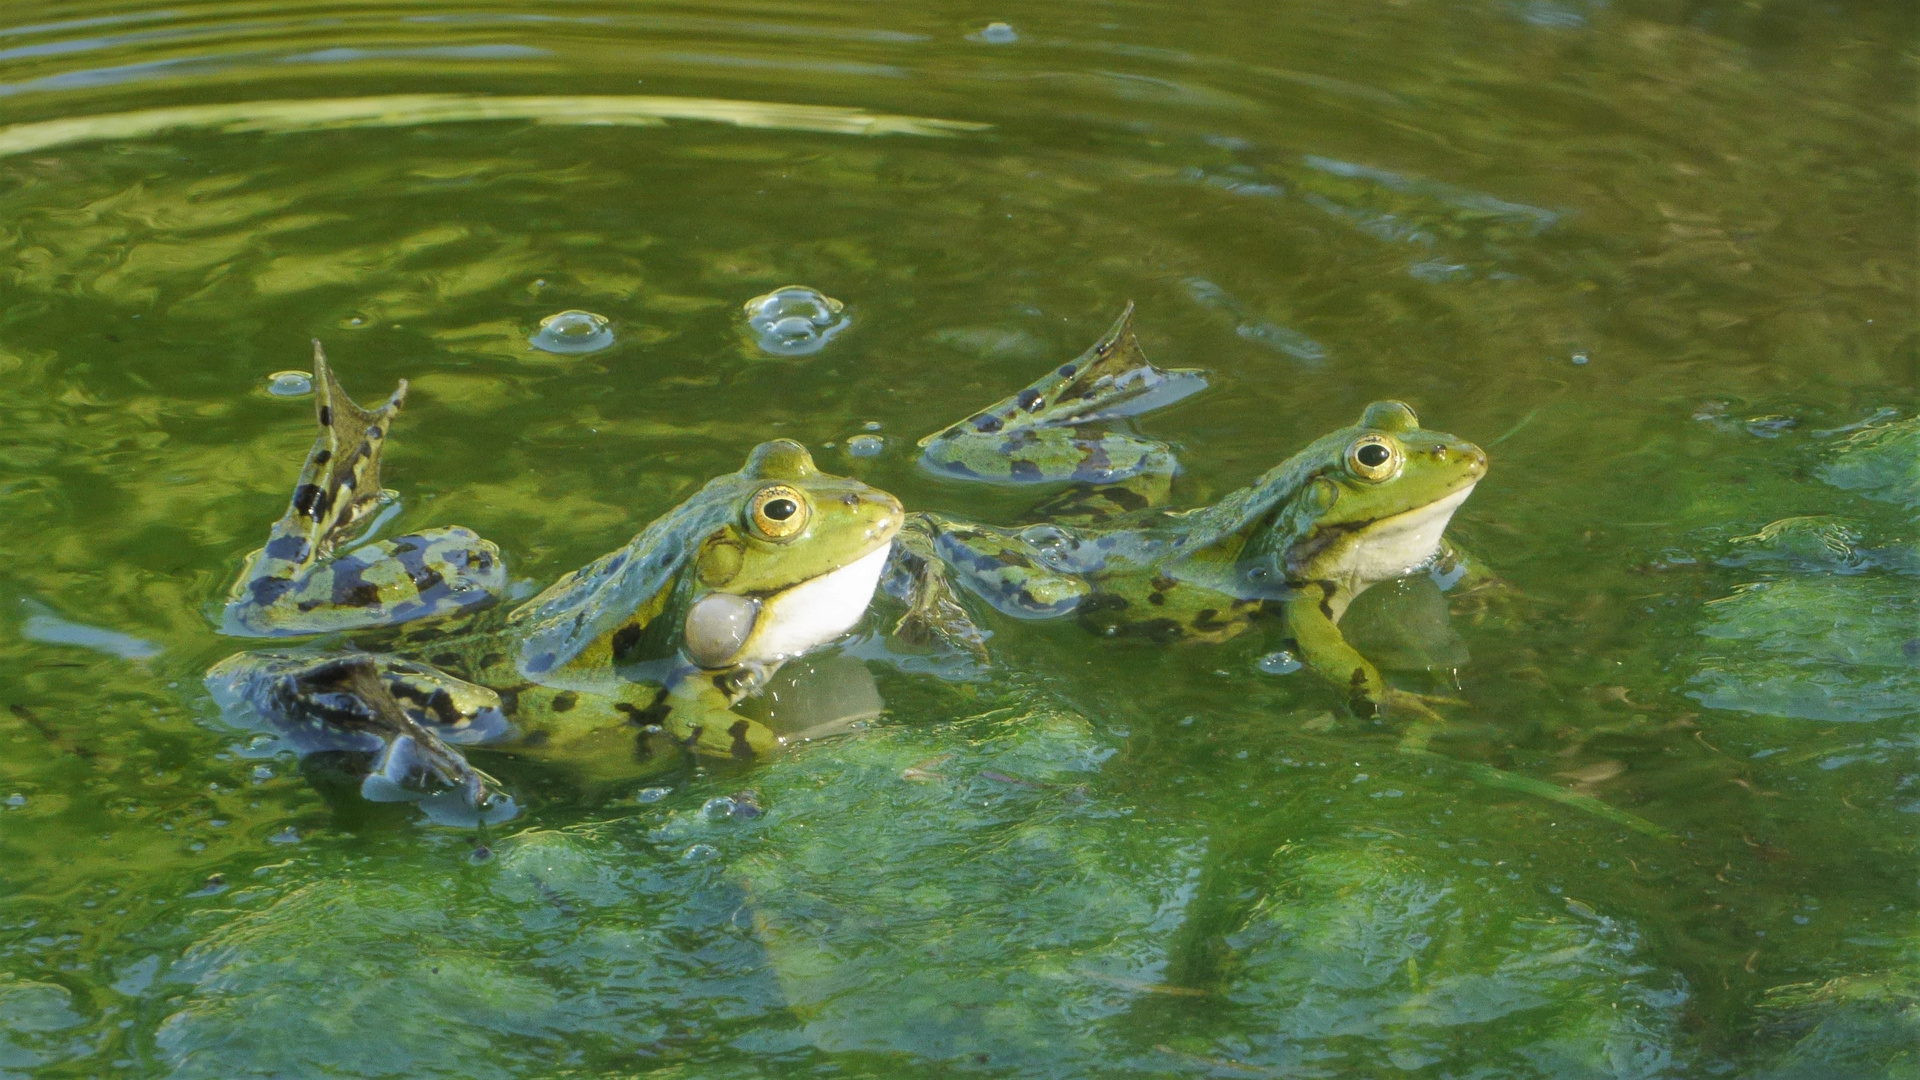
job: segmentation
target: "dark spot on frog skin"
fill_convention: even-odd
[[[1326,580],[1322,580],[1314,583],[1321,591],[1321,598],[1318,605],[1322,614],[1331,621],[1334,617],[1331,603],[1331,599],[1337,588],[1337,583]]]
[[[528,660],[524,666],[529,673],[538,674],[548,671],[552,666],[556,658],[554,653],[543,653]]]
[[[1010,474],[1013,479],[1024,482],[1039,482],[1042,478],[1041,468],[1034,462],[1016,459],[1009,463]]]
[[[1058,369],[1058,374],[1064,378],[1070,378],[1076,373],[1077,369],[1074,364],[1067,364]]]
[[[333,413],[331,407],[323,405],[318,408],[318,421],[321,426],[331,426],[333,421]]]
[[[1176,620],[1166,618],[1146,620],[1134,628],[1134,632],[1144,635],[1157,644],[1168,644],[1179,640],[1186,635],[1184,629]]]
[[[616,663],[626,663],[637,646],[644,632],[644,628],[638,622],[629,622],[614,632],[611,638],[610,645],[613,658]]]
[[[454,705],[451,694],[443,688],[435,690],[428,700],[427,707],[442,724],[449,726],[458,726],[466,719]]]
[[[543,731],[532,731],[521,741],[521,745],[528,747],[537,747],[545,745],[550,741],[551,736],[549,732]]]
[[[1148,597],[1149,602],[1157,606],[1164,606],[1166,602],[1166,598],[1163,592],[1153,591]]]
[[[336,606],[366,608],[378,606],[381,600],[379,587],[362,579],[363,566],[344,560],[334,568],[331,595],[331,602]]]
[[[254,604],[260,606],[270,606],[293,588],[293,583],[285,578],[259,578],[251,582],[249,589]]]
[[[311,457],[312,463],[316,465],[324,464],[330,460],[332,456],[332,452],[326,449],[322,449],[314,452]]]
[[[481,661],[483,667],[493,667],[503,662],[505,658],[503,654],[495,652],[484,654]]]
[[[1038,391],[1029,388],[1021,391],[1016,397],[1016,404],[1020,409],[1030,412],[1036,411],[1044,399]]]
[[[974,426],[978,431],[985,433],[992,433],[1000,431],[1003,426],[1002,420],[996,416],[988,415],[983,415],[975,419]]]
[[[1365,669],[1355,667],[1350,680],[1349,706],[1357,715],[1364,716],[1372,715],[1375,711],[1367,693]]]
[[[297,562],[305,557],[308,549],[306,539],[300,536],[290,534],[277,537],[268,543],[265,549],[266,556],[274,559]]]
[[[743,719],[735,722],[729,729],[729,733],[732,737],[731,754],[737,758],[751,758],[755,756],[753,749],[746,738],[746,734],[749,729],[749,722]]]
[[[433,664],[441,667],[456,666],[460,664],[462,658],[456,653],[441,653],[430,658]]]
[[[563,691],[554,697],[550,705],[552,712],[561,713],[572,710],[578,704],[578,693],[571,691]]]
[[[1196,614],[1192,622],[1194,629],[1204,633],[1209,633],[1230,627],[1232,623],[1218,618],[1219,613],[1217,609],[1207,608],[1200,611]]]
[[[315,484],[304,484],[297,488],[292,501],[293,509],[301,515],[316,515],[325,511],[315,509],[317,503],[321,502],[322,490]]]

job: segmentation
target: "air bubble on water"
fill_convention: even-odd
[[[765,352],[780,356],[800,356],[817,352],[851,323],[842,303],[808,287],[795,285],[783,287],[748,301],[744,306],[748,325],[754,333],[758,347]]]
[[[985,28],[967,36],[968,40],[985,43],[996,44],[1014,43],[1019,40],[1018,34],[1010,24],[997,21],[988,24]]]
[[[270,395],[285,397],[295,397],[307,395],[313,391],[312,378],[307,372],[294,370],[275,372],[269,376],[266,389]]]
[[[718,796],[708,800],[702,807],[701,813],[708,821],[719,821],[728,819],[732,816],[735,806],[734,802],[731,798],[724,796]]]
[[[274,772],[270,767],[264,766],[259,766],[254,769],[251,774],[252,778],[255,782],[264,782],[274,778]]]
[[[868,432],[880,432],[883,428],[883,424],[879,421],[875,420],[873,421],[868,421],[863,424],[863,429]]]
[[[718,849],[711,845],[703,843],[696,843],[687,848],[682,857],[682,861],[689,862],[703,862],[708,861],[718,856]]]
[[[13,793],[6,799],[5,804],[9,809],[17,809],[23,807],[27,804],[27,797],[20,793]]]
[[[615,339],[608,320],[600,315],[580,310],[567,310],[547,317],[541,321],[539,330],[528,339],[533,348],[556,354],[580,354],[598,351],[611,346]]]
[[[269,837],[267,842],[278,844],[295,844],[301,840],[295,827],[290,826]]]
[[[885,440],[880,436],[868,434],[863,434],[849,438],[846,443],[846,449],[849,454],[855,457],[876,457],[884,450]]]
[[[1577,352],[1572,355],[1571,362],[1577,366],[1584,366],[1590,362],[1590,358],[1588,354],[1584,352]]]
[[[649,804],[661,801],[669,795],[672,789],[667,787],[649,787],[640,790],[634,797],[636,802],[643,804]]]
[[[1277,651],[1261,656],[1256,665],[1261,672],[1272,675],[1287,675],[1298,671],[1304,666],[1292,653],[1285,651]]]

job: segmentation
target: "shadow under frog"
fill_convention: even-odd
[[[1132,305],[1089,351],[1015,394],[922,440],[924,467],[944,476],[1001,483],[1069,485],[1035,509],[1029,525],[1001,528],[923,512],[909,515],[895,548],[887,586],[910,605],[898,629],[907,639],[936,639],[978,653],[985,635],[972,620],[958,584],[1003,614],[1022,619],[1077,618],[1096,633],[1156,641],[1226,641],[1264,619],[1281,625],[1304,665],[1339,688],[1356,714],[1397,711],[1431,718],[1434,698],[1394,688],[1343,635],[1339,624],[1353,599],[1373,585],[1426,570],[1451,587],[1469,565],[1442,537],[1449,520],[1487,471],[1485,452],[1455,435],[1423,428],[1411,407],[1396,401],[1374,402],[1354,425],[1325,434],[1248,486],[1203,509],[1164,510],[1177,463],[1166,445],[1115,428],[1114,422],[1180,399],[1206,386],[1201,371],[1153,367],[1131,331]]]
[[[208,671],[207,685],[229,716],[279,733],[302,755],[360,764],[359,792],[373,801],[428,799],[442,817],[501,820],[515,812],[496,784],[467,761],[461,746],[500,746],[592,776],[633,776],[685,753],[747,760],[767,754],[782,742],[769,727],[733,709],[767,683],[784,662],[846,633],[865,612],[904,514],[895,497],[858,481],[823,473],[800,444],[781,439],[757,446],[740,471],[715,478],[619,549],[572,573],[509,613],[495,607],[508,581],[499,550],[458,525],[355,544],[389,494],[380,487],[380,455],[407,384],[376,410],[363,410],[341,389],[316,342],[314,380],[319,431],[285,514],[245,565],[224,609],[222,632],[251,638],[370,633],[373,646],[249,651],[227,658]]]

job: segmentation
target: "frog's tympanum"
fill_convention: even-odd
[[[340,388],[316,343],[314,381],[320,430],[285,514],[243,570],[224,610],[224,631],[254,638],[376,631],[375,651],[296,649],[240,653],[215,665],[207,682],[224,705],[250,708],[302,752],[344,751],[369,763],[361,791],[375,800],[407,798],[437,790],[457,792],[482,811],[496,798],[493,786],[456,747],[508,743],[516,753],[551,757],[589,774],[618,775],[685,751],[731,758],[756,758],[778,747],[771,730],[731,710],[789,658],[824,644],[850,629],[866,610],[904,514],[896,498],[855,480],[821,473],[800,444],[780,439],[757,446],[740,471],[719,477],[644,529],[626,546],[565,577],[509,614],[491,609],[507,579],[498,548],[465,528],[443,527],[378,541],[354,541],[389,494],[380,485],[380,454],[407,385],[372,412],[357,407]]]
[[[982,636],[951,583],[956,580],[1002,613],[1029,620],[1074,615],[1098,633],[1221,642],[1263,618],[1277,618],[1306,665],[1344,690],[1354,710],[1368,716],[1386,707],[1428,715],[1425,698],[1387,686],[1376,667],[1346,642],[1337,624],[1353,598],[1371,586],[1452,558],[1441,533],[1488,467],[1483,450],[1450,434],[1423,429],[1411,408],[1395,400],[1372,403],[1355,424],[1326,434],[1255,481],[1208,507],[1183,511],[1160,509],[1176,466],[1170,448],[1105,423],[1181,398],[1205,385],[1200,372],[1158,369],[1147,362],[1131,330],[1131,306],[1104,338],[1084,354],[1012,396],[921,441],[924,465],[942,475],[1016,483],[1071,482],[1021,527],[992,527],[920,512],[910,516],[896,545],[890,586],[910,603],[899,630],[908,638],[934,636],[976,652]]]

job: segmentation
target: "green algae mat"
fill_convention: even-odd
[[[713,4],[17,1],[0,9],[0,1077],[755,1077],[1920,1078],[1920,346],[1915,17],[1910,5],[1553,0],[1360,4]],[[1500,587],[1444,592],[1425,574],[1366,592],[1340,625],[1395,685],[1442,699],[1433,718],[1360,718],[1267,627],[1218,643],[1103,639],[1070,620],[1026,622],[980,607],[986,661],[890,635],[902,606],[884,595],[845,641],[785,670],[754,716],[819,736],[755,764],[684,760],[629,774],[472,749],[520,811],[488,827],[437,823],[408,803],[374,804],[270,734],[223,714],[201,679],[243,644],[216,631],[228,587],[281,511],[312,437],[311,338],[364,403],[411,382],[384,466],[399,532],[463,524],[498,545],[519,598],[609,551],[774,437],[919,508],[1009,525],[1050,491],[962,482],[922,468],[916,441],[1081,354],[1127,303],[1153,362],[1208,371],[1206,390],[1118,425],[1175,450],[1174,506],[1208,505],[1387,397],[1486,451],[1491,465],[1448,531]]]

